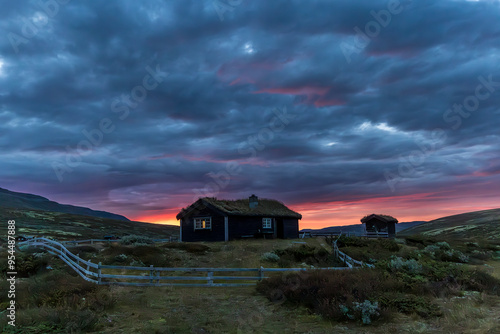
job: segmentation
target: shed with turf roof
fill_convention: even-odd
[[[398,223],[398,220],[392,216],[380,214],[371,214],[366,216],[361,219],[361,223],[364,224],[366,236],[371,237],[385,237],[394,238],[396,234],[396,229],[395,224]]]

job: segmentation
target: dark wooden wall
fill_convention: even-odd
[[[285,218],[283,223],[284,232],[283,234],[283,238],[287,239],[291,239],[298,238],[299,236],[299,232],[298,219],[296,218]]]
[[[202,205],[200,208],[190,214],[183,217],[181,222],[182,232],[182,241],[225,241],[224,222],[224,216]],[[212,217],[212,230],[194,230],[194,217]]]
[[[393,223],[388,223],[388,231],[389,237],[395,237],[396,233],[396,226],[395,228],[396,223],[392,222]]]
[[[231,240],[238,239],[245,235],[256,235],[260,233],[265,231],[270,232],[274,231],[276,225],[274,219],[273,220],[271,229],[264,229],[263,226],[262,219],[269,217],[259,216],[229,216],[229,239]]]
[[[181,219],[182,241],[188,242],[205,241],[225,241],[224,215],[203,205],[199,207],[196,211],[190,213]],[[263,229],[262,218],[271,218],[268,216],[228,216],[228,225],[229,229],[228,234],[229,240],[241,239],[244,236],[248,236],[252,235],[256,237],[276,238],[279,234],[277,230],[277,219],[272,219],[272,229]],[[283,238],[298,238],[299,229],[298,224],[298,219],[294,218],[282,218],[283,234]],[[194,217],[212,217],[212,230],[194,230]]]
[[[379,230],[383,229],[387,227],[387,223],[377,219],[373,218],[374,219],[370,219],[369,221],[365,223],[368,230],[373,229],[375,226]]]
[[[373,230],[374,225],[379,230],[386,228],[389,235],[389,237],[393,237],[396,235],[396,231],[395,224],[397,223],[387,223],[383,221],[381,221],[377,219],[370,219],[369,221],[365,223],[366,227],[366,230]]]

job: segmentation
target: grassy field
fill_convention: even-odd
[[[3,330],[7,333],[65,333],[69,332],[108,333],[362,333],[386,333],[390,331],[406,333],[495,333],[499,328],[500,297],[494,293],[470,291],[459,287],[443,296],[428,295],[439,310],[439,316],[423,316],[418,312],[394,312],[368,326],[357,320],[336,320],[320,315],[321,309],[314,310],[288,296],[286,300],[274,300],[254,287],[222,288],[137,287],[97,286],[85,282],[56,257],[40,254],[36,255],[19,253],[20,278],[18,284],[18,332]],[[112,264],[128,265],[140,262],[146,265],[150,263],[189,267],[277,267],[285,264],[294,267],[306,266],[326,259],[322,250],[328,247],[328,242],[322,238],[295,240],[243,240],[234,242],[145,245],[104,244],[74,248],[83,258],[91,258]],[[354,256],[366,254],[365,259],[385,268],[390,258],[409,258],[419,253],[426,254],[422,263],[438,271],[455,264],[436,249],[432,258],[425,250],[433,247],[440,241],[427,239],[369,240],[358,238],[346,238],[339,241],[342,250]],[[468,263],[462,265],[500,276],[500,261],[495,260],[495,250],[474,245],[463,250],[463,254],[469,257]],[[307,282],[295,281],[285,274],[277,274],[274,280],[295,291],[301,291]],[[271,251],[287,258],[285,262],[264,260],[262,255]],[[393,276],[407,280],[424,280],[405,271],[396,271]],[[348,286],[353,281],[362,281],[361,276],[353,276],[341,285]],[[7,296],[1,296],[0,305],[5,306]],[[448,245],[455,252],[460,243]],[[486,253],[481,255],[473,253],[479,249]],[[304,257],[295,259],[293,253]],[[7,289],[3,281],[0,288]],[[294,241],[306,242],[305,246]],[[354,275],[359,271],[348,271]],[[0,328],[6,324],[1,321]]]
[[[145,287],[98,286],[84,281],[59,259],[41,251],[17,253],[17,328],[6,327],[6,317],[0,318],[0,330],[6,333],[340,333],[500,333],[500,244],[497,239],[467,234],[475,229],[465,229],[451,233],[423,233],[436,230],[435,223],[433,228],[421,230],[419,234],[400,236],[394,240],[373,240],[361,238],[341,238],[338,242],[340,249],[352,257],[375,265],[375,269],[299,274],[275,274],[255,287],[223,288]],[[149,265],[173,267],[299,267],[312,268],[341,265],[332,258],[330,241],[322,238],[291,240],[243,240],[227,242],[143,244],[106,243],[74,247],[73,251],[85,259],[115,265]],[[89,217],[76,217],[28,211],[7,213],[21,223],[17,227],[37,230],[36,234],[72,239],[100,238],[104,234],[138,234],[158,238],[160,233],[167,236],[170,227],[102,220]],[[355,310],[356,302],[378,303],[377,315],[363,309]],[[5,309],[8,302],[7,296],[1,295],[0,309]],[[463,221],[450,222],[441,229],[463,225]],[[7,282],[2,278],[0,285],[2,292],[8,289]],[[364,324],[363,315],[370,315],[371,325]],[[8,254],[0,247],[0,256],[5,259]],[[5,276],[5,263],[1,262],[0,272]],[[68,238],[68,233],[80,234]]]
[[[303,308],[293,309],[284,308],[269,301],[253,287],[245,288],[180,288],[162,287],[140,288],[95,286],[83,281],[58,258],[36,251],[35,256],[28,252],[18,254],[18,270],[20,279],[18,285],[18,300],[21,306],[18,312],[18,325],[22,328],[22,333],[57,333],[79,328],[83,332],[108,333],[130,333],[134,332],[155,333],[235,333],[238,328],[244,332],[273,332],[281,328],[283,332],[306,331],[313,328],[320,330],[331,329],[333,325]],[[334,262],[329,263],[331,256],[323,239],[308,239],[303,241],[275,239],[277,240],[245,240],[226,243],[169,243],[154,245],[123,245],[119,243],[76,246],[69,248],[84,258],[109,264],[130,265],[148,265],[190,267],[279,267],[285,265],[293,267],[307,267],[323,265],[342,265]],[[287,250],[291,254],[282,254],[286,262],[263,260],[262,254]],[[93,310],[84,300],[93,300],[103,306]],[[5,296],[0,296],[0,305],[5,306],[8,301]],[[296,250],[301,257],[297,259],[292,256]],[[8,256],[4,251],[0,256]]]

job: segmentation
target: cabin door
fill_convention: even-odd
[[[284,238],[284,223],[282,218],[277,218],[276,221],[277,237],[280,238]]]

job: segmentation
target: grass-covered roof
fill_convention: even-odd
[[[281,217],[302,219],[302,215],[290,209],[280,202],[276,200],[258,198],[258,204],[255,208],[250,208],[249,199],[229,200],[222,200],[211,197],[204,197],[206,198],[201,198],[196,202],[190,206],[181,210],[181,212],[177,215],[177,219],[181,218],[189,211],[199,203],[212,207],[228,215],[253,216]]]
[[[398,220],[395,218],[389,215],[379,214],[369,214],[371,215],[367,215],[361,219],[361,222],[364,223],[372,219],[377,219],[387,223],[393,223],[391,222],[398,223]]]

